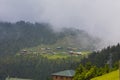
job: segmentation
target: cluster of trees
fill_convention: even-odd
[[[100,51],[94,52],[87,57],[89,58],[85,58],[81,60],[81,64],[83,65],[81,65],[77,68],[76,73],[74,77],[74,80],[89,80],[94,77],[102,75],[111,72],[109,71],[117,70],[119,68],[120,52],[120,44],[115,45],[117,46],[109,46]],[[89,62],[91,63],[88,63]]]
[[[94,53],[90,54],[88,58],[84,58],[81,62],[82,64],[86,64],[86,62],[90,62],[98,67],[101,67],[108,63],[109,63],[110,58],[111,56],[111,61],[112,59],[111,64],[112,66],[120,60],[120,44],[119,43],[116,45],[112,46],[108,46],[108,47],[103,49],[100,51],[92,52]]]
[[[79,37],[76,35],[79,35],[80,39],[81,40],[76,39],[79,41],[75,41],[73,42],[78,42],[76,45],[78,45],[78,43],[80,43],[81,49],[83,46],[87,48],[95,47],[95,45],[92,45],[95,43],[96,39],[92,37],[85,32],[80,30],[72,29],[67,29],[67,28],[60,32],[56,32],[53,30],[51,25],[44,23],[33,23],[22,21],[21,21],[14,23],[4,22],[0,22],[0,55],[5,55],[14,54],[20,50],[26,48],[37,46],[42,44],[44,45],[48,45],[55,44],[59,39],[59,41],[66,37],[71,36],[72,36],[72,38],[69,38],[69,41],[65,41],[68,42],[70,41],[70,39],[76,40],[75,39]],[[86,46],[86,42],[88,43]],[[89,39],[89,43],[88,41]],[[74,38],[73,37],[74,36]]]
[[[92,63],[87,63],[85,66],[81,65],[76,69],[76,74],[75,72],[74,80],[89,80],[95,77],[103,75],[112,71],[118,69],[118,64],[114,64],[114,67],[112,68],[111,69],[107,63],[105,66],[101,67],[95,67],[97,66],[90,64]]]
[[[47,80],[51,78],[51,74],[57,72],[70,69],[74,69],[73,70],[77,68],[77,67],[80,63],[78,59],[78,61],[75,60],[71,61],[71,58],[61,59],[51,60],[46,58],[39,55],[40,56],[37,56],[33,54],[29,55],[22,55],[10,56],[0,57],[0,80],[4,80],[5,78],[9,76],[10,77],[26,78],[32,79],[35,80]]]

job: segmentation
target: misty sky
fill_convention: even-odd
[[[120,42],[120,0],[0,0],[0,21],[7,21],[14,22],[22,20],[33,22],[46,22],[52,24],[56,30],[58,30],[62,27],[74,27],[88,31],[89,33],[94,35],[95,36],[101,37],[105,39],[103,40],[109,41],[109,44]]]

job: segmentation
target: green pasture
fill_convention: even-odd
[[[119,80],[119,70],[116,71],[114,71],[109,73],[102,76],[97,77],[90,80]]]

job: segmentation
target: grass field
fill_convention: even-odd
[[[44,54],[41,56],[47,57],[49,59],[55,59],[59,58],[60,59],[70,57],[66,54],[53,54],[55,55],[49,54]]]
[[[29,54],[30,55],[34,54],[35,55],[39,55],[45,57],[49,59],[64,59],[62,58],[66,59],[64,58],[70,58],[71,56],[70,54],[69,53],[70,50],[67,49],[67,46],[65,46],[61,49],[56,49],[58,46],[58,44],[54,44],[56,45],[42,45],[34,47],[29,48],[25,48],[21,50],[17,53],[15,54],[18,55],[22,55],[19,53]],[[72,51],[77,52],[81,52],[81,55],[77,56],[79,55],[72,55],[72,58],[73,57],[78,58],[76,57],[81,57],[79,58],[84,57],[88,57],[88,56],[91,52],[90,51],[86,51],[80,50],[77,48],[73,48],[76,49]],[[25,53],[23,52],[26,51]]]
[[[109,73],[102,76],[97,77],[90,80],[119,80],[119,70],[116,71],[114,71]]]
[[[54,55],[52,54],[44,54],[41,56],[47,57],[49,59],[59,59],[57,58],[61,59],[71,57],[71,55],[63,53],[59,53],[55,54]],[[86,57],[91,53],[89,51],[80,52],[82,53],[82,56],[86,56]],[[72,55],[72,57],[76,57],[74,58],[80,57],[76,55]],[[81,55],[80,54],[80,56],[81,56]]]

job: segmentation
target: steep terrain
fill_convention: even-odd
[[[84,50],[93,50],[95,49],[97,44],[98,44],[100,40],[91,36],[85,32],[81,30],[74,29],[68,28],[70,29],[66,28],[64,29],[59,32],[57,32],[53,31],[52,27],[48,24],[44,23],[33,23],[22,21],[18,21],[20,22],[12,23],[4,22],[0,22],[0,55],[8,55],[14,54],[25,48],[29,48],[44,45],[49,46],[49,45],[53,45],[57,47],[61,46],[68,47],[75,47],[80,48]],[[52,47],[54,46],[50,46]]]

